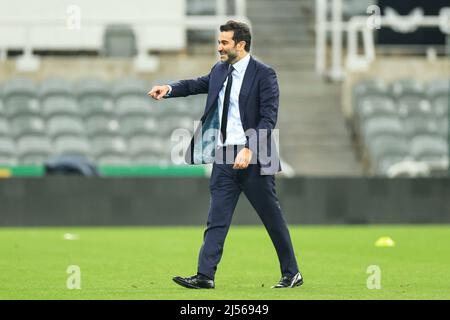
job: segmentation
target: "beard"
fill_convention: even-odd
[[[227,63],[230,64],[235,60],[238,55],[236,51],[232,50],[234,51],[226,51],[218,52],[222,55],[223,54],[226,56],[221,56],[220,58],[222,61]],[[223,61],[222,57],[226,57],[225,61],[224,59]]]

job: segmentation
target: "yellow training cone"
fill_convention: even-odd
[[[393,247],[395,246],[395,242],[389,237],[388,237],[384,236],[386,237],[381,237],[375,242],[375,246],[378,247]]]

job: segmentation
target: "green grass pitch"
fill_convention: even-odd
[[[280,277],[276,253],[264,228],[260,226],[232,226],[226,240],[224,253],[216,275],[216,290],[190,290],[178,286],[170,280],[176,275],[188,276],[195,273],[198,253],[202,241],[203,227],[89,228],[0,228],[0,299],[290,299],[450,299],[450,226],[428,226],[290,226],[295,250],[305,282],[301,288],[275,290],[270,288]],[[69,265],[76,265],[80,267],[81,290],[70,290],[65,286],[69,275],[66,271]],[[371,265],[377,265],[381,271],[381,289],[367,289],[367,268]],[[374,243],[380,236],[390,236],[395,242],[395,247],[375,247]],[[63,240],[64,233],[78,234],[79,240]]]

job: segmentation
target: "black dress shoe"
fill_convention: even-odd
[[[292,288],[297,286],[301,286],[303,283],[303,278],[301,274],[299,273],[298,273],[292,277],[284,276],[281,279],[278,284],[277,284],[271,287],[273,288]]]
[[[185,278],[181,277],[178,276],[173,278],[173,281],[178,284],[184,287],[192,289],[214,289],[215,285],[213,280],[207,278],[200,275],[196,275],[189,277]]]

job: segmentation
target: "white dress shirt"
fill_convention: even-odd
[[[232,65],[234,69],[232,73],[233,79],[230,94],[230,102],[228,111],[228,115],[225,145],[245,145],[246,139],[240,116],[239,105],[239,97],[245,73],[250,60],[250,54],[248,54],[237,62]],[[228,79],[226,79],[219,93],[218,101],[219,111],[219,120],[221,121],[222,117],[224,96]],[[221,147],[223,146],[221,139],[218,139],[218,146]],[[218,132],[220,133],[220,127]]]
[[[230,95],[230,101],[228,113],[227,128],[227,133],[225,145],[245,145],[247,141],[240,117],[239,104],[239,96],[246,70],[250,60],[250,54],[247,53],[247,55],[237,62],[233,64],[234,69],[232,73],[233,79]],[[223,110],[223,104],[226,86],[228,81],[228,77],[223,84],[222,88],[219,93],[218,101],[219,109],[219,121],[221,122]],[[224,146],[220,138],[220,128],[219,126],[218,137],[215,138],[218,139],[218,147]],[[168,84],[169,90],[166,96],[171,95],[172,87]]]

